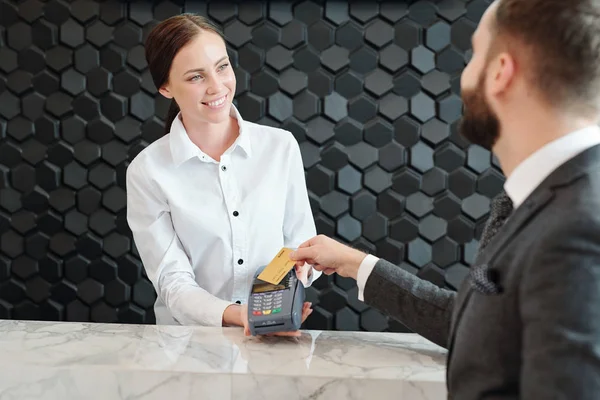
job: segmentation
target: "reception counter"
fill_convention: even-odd
[[[0,399],[103,399],[163,399],[172,400],[195,399],[233,400],[252,399],[319,399],[401,399],[420,400],[445,399],[445,350],[414,334],[322,331],[303,331],[299,338],[257,337],[244,337],[240,328],[226,328],[19,321],[0,320]]]

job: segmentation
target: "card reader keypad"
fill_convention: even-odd
[[[255,316],[276,314],[281,312],[283,297],[284,290],[280,290],[278,291],[262,293],[257,293],[252,296],[252,312]]]

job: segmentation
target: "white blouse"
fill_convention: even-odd
[[[217,162],[200,150],[190,139],[178,115],[171,127],[170,133],[150,144],[136,156],[127,169],[127,218],[138,251],[147,274],[157,293],[155,312],[157,324],[169,324],[221,326],[223,311],[234,302],[246,303],[254,274],[258,268],[269,263],[282,247],[294,248],[315,235],[316,230],[309,202],[300,150],[297,141],[289,131],[244,121],[233,104],[230,113],[236,118],[240,127],[239,137]],[[308,285],[322,274],[314,269]]]

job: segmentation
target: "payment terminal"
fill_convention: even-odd
[[[303,283],[296,276],[295,269],[290,270],[277,286],[259,279],[258,276],[265,267],[261,267],[255,274],[251,291],[249,295],[248,306],[248,318],[250,331],[253,336],[274,332],[293,331],[300,330],[303,305],[305,300],[305,292]]]

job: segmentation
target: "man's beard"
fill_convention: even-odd
[[[473,144],[481,146],[491,151],[499,136],[499,120],[492,110],[487,101],[484,94],[484,88],[485,74],[481,75],[476,88],[462,91],[463,111],[463,116],[460,122],[459,129],[460,134],[466,139]]]

